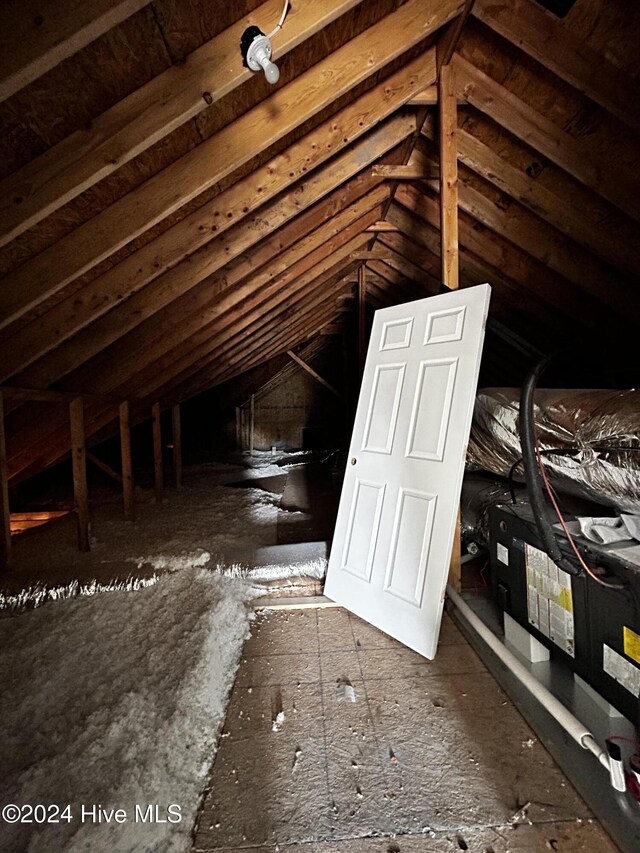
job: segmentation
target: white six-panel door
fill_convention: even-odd
[[[325,595],[430,659],[436,650],[474,402],[491,287],[485,284],[378,311],[375,313],[325,586]]]

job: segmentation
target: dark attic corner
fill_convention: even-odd
[[[0,853],[458,853],[634,853],[640,849],[640,398],[638,380],[640,135],[639,78],[640,5],[629,0],[248,0],[230,4],[187,0],[7,0],[0,5],[0,696]]]

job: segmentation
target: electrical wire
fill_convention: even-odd
[[[621,742],[633,744],[636,749],[640,749],[640,740],[624,736],[616,735],[612,735],[607,738],[608,741]]]
[[[559,507],[554,491],[550,483],[544,467],[537,437],[535,435],[535,450],[539,470],[547,492],[566,536],[581,566],[588,575],[599,584],[608,588],[617,589],[625,589],[624,585],[620,584],[612,584],[604,581],[595,574],[587,565],[574,541]]]
[[[282,13],[278,23],[271,33],[269,33],[267,37],[270,41],[276,34],[282,27],[285,19],[289,10],[289,0],[285,0],[285,1]]]

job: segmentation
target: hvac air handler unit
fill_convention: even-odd
[[[622,588],[603,587],[587,575],[573,576],[559,570],[543,549],[530,506],[525,503],[514,506],[495,506],[490,511],[491,572],[494,594],[500,607],[549,649],[554,659],[561,660],[637,726],[640,726],[640,618],[638,607],[640,592],[640,568],[620,556],[621,548],[612,553],[611,546],[601,546],[577,539],[576,543],[587,565],[607,571],[605,580],[618,582]],[[558,542],[564,555],[569,556],[572,550],[567,538],[558,533]]]

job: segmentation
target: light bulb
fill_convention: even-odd
[[[266,79],[270,84],[274,84],[278,82],[280,74],[278,67],[272,62],[267,58],[259,61],[264,71]]]
[[[249,28],[245,33],[243,37],[246,45],[246,65],[253,71],[263,70],[266,78],[270,84],[274,84],[278,82],[280,75],[279,69],[271,60],[271,43],[268,37],[259,31],[255,34],[256,28]]]

